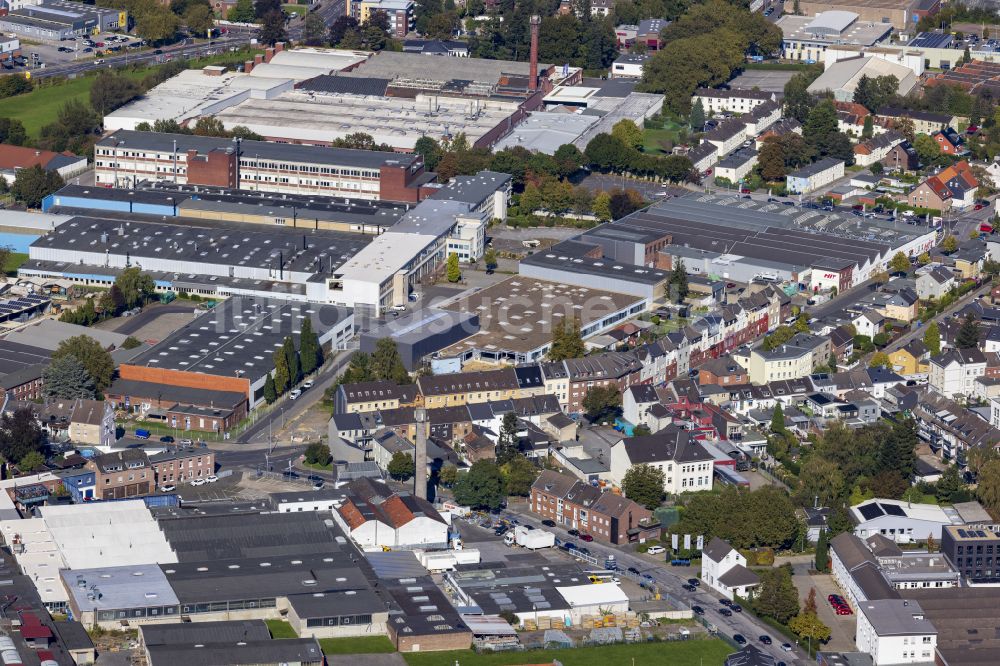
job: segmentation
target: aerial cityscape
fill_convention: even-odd
[[[1000,3],[996,0],[94,0],[0,0],[0,665],[8,666],[1000,666]]]

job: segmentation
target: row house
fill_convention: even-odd
[[[147,495],[153,493],[157,487],[169,484],[173,485],[207,477],[215,474],[215,453],[209,449],[201,447],[177,447],[150,456],[140,449],[126,449],[97,456],[85,464],[84,470],[94,475],[94,497],[103,500],[114,500]]]
[[[520,397],[520,386],[515,368],[504,368],[496,370],[458,373],[441,375],[421,376],[417,381],[418,392],[422,397],[424,406],[428,408],[447,407]],[[539,387],[539,392],[543,391],[544,387]]]
[[[1000,410],[991,400],[991,422],[989,423],[952,400],[928,388],[923,388],[915,392],[917,396],[916,402],[911,411],[913,417],[916,421],[919,435],[930,447],[932,451],[946,461],[953,461],[963,469],[966,465],[966,453],[970,448],[987,446],[995,449],[1000,442]]]
[[[390,381],[373,381],[348,384],[341,384],[338,388],[334,397],[335,413],[349,413],[370,412],[382,409],[393,409],[405,406],[415,406],[417,402],[417,388],[416,384],[398,385]]]
[[[568,383],[568,395],[567,412],[578,413],[583,411],[582,403],[590,388],[615,385],[621,393],[631,385],[639,382],[641,365],[633,352],[609,352],[577,359],[568,359],[562,362],[566,371]]]
[[[987,359],[985,354],[977,348],[964,349],[954,348],[930,358],[928,383],[933,390],[948,398],[954,398],[959,395],[969,397],[974,394],[976,379],[985,375],[987,364]]]
[[[589,534],[599,541],[616,545],[620,544],[640,542],[658,537],[660,525],[649,510],[633,501],[613,492],[607,492],[569,476],[553,470],[544,470],[532,486],[530,507],[533,513],[544,519],[549,519],[569,529],[576,529]]]

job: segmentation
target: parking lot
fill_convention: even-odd
[[[139,38],[109,34],[85,38],[81,37],[71,40],[56,42],[48,42],[22,43],[21,51],[26,61],[25,67],[16,66],[14,71],[34,71],[41,68],[88,58],[100,57],[104,55],[122,55],[127,52],[137,52],[140,42]],[[118,51],[110,51],[109,48],[116,48]],[[97,44],[104,44],[103,48]],[[126,44],[133,48],[126,48]]]
[[[824,648],[831,651],[848,650],[855,650],[856,615],[837,615],[827,598],[831,594],[836,594],[844,597],[844,593],[838,586],[831,575],[808,573],[809,564],[795,564],[794,569],[793,581],[799,592],[800,603],[804,603],[811,589],[816,588],[816,596],[817,614],[820,620],[831,629],[831,638]]]

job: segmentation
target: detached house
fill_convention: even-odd
[[[664,492],[668,494],[707,490],[711,490],[713,486],[713,457],[697,441],[693,440],[689,431],[675,425],[670,425],[655,434],[621,439],[611,446],[609,479],[620,488],[626,472],[634,465],[645,464],[662,470],[664,474]]]
[[[74,403],[70,418],[69,435],[71,442],[82,444],[88,444],[98,447],[111,447],[117,438],[114,417],[114,412],[110,404],[105,401],[79,399]]]
[[[953,207],[964,208],[973,204],[975,200],[975,193],[979,185],[978,181],[972,172],[968,162],[963,160],[929,177],[910,192],[908,196],[908,202],[909,206],[938,210],[943,212]]]
[[[925,374],[929,373],[928,349],[922,340],[915,338],[902,347],[888,354],[894,371],[898,374],[905,377],[910,375]]]
[[[951,271],[942,266],[938,265],[918,273],[916,280],[917,294],[923,300],[940,298],[955,286],[956,282],[954,276]]]
[[[746,558],[730,545],[717,537],[713,537],[702,551],[702,562],[701,579],[708,585],[730,600],[737,596],[746,598],[749,590],[759,585],[760,581],[757,575],[746,567]]]
[[[890,130],[858,144],[854,148],[855,165],[867,167],[876,162],[880,162],[886,158],[894,148],[905,141],[905,136],[894,130]]]

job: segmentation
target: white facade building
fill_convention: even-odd
[[[730,600],[737,596],[746,599],[749,590],[759,584],[759,577],[746,567],[746,558],[726,542],[715,537],[702,549],[701,579],[708,585]]]
[[[971,396],[976,392],[976,379],[985,375],[987,361],[985,356],[979,349],[960,349],[954,348],[930,359],[929,370],[929,384],[934,390],[948,398],[953,398],[958,395]]]
[[[693,491],[711,490],[713,486],[713,457],[696,441],[691,438],[689,432],[676,426],[669,426],[655,434],[621,439],[611,446],[609,477],[613,484],[620,487],[626,473],[633,465],[644,464],[660,469],[664,472],[664,493],[671,494]]]
[[[934,662],[937,637],[937,631],[931,621],[926,618],[918,602],[904,599],[884,599],[864,602],[858,606],[856,640],[857,649],[872,656],[874,666],[887,666],[901,664],[924,664]]]

